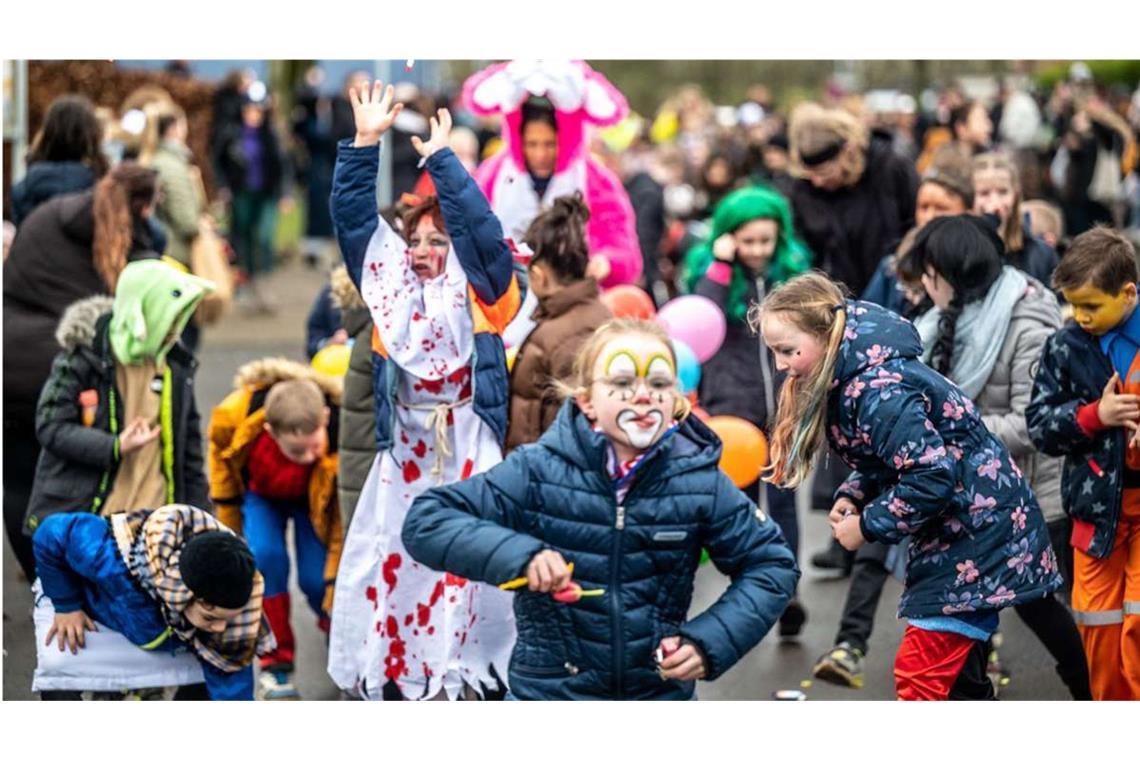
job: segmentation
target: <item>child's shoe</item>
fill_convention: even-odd
[[[778,633],[781,638],[788,638],[798,636],[807,618],[806,610],[797,598],[793,598],[787,606],[779,619]]]
[[[814,667],[812,673],[813,677],[835,684],[852,688],[862,688],[864,684],[862,661],[864,656],[861,650],[845,642],[841,642],[821,658]]]
[[[292,681],[292,673],[280,670],[262,672],[259,677],[258,684],[258,699],[269,701],[300,700],[300,695]]]

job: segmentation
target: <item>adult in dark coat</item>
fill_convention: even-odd
[[[89,100],[81,96],[67,95],[56,99],[48,109],[43,126],[35,138],[28,155],[28,169],[25,177],[13,185],[11,191],[11,219],[18,227],[36,207],[56,196],[88,189],[108,170],[107,161],[101,150],[101,129]]]
[[[153,172],[128,163],[114,169],[95,190],[59,196],[40,205],[20,226],[3,269],[3,397],[4,405],[3,464],[4,522],[11,544],[28,578],[35,577],[30,542],[22,535],[22,521],[32,487],[35,467],[40,451],[35,432],[36,404],[58,349],[54,334],[63,311],[73,302],[93,295],[110,294],[113,288],[106,275],[116,276],[127,260],[156,256],[153,235],[147,220],[153,208],[156,180]],[[113,191],[118,184],[127,189],[132,221],[131,229],[123,231],[129,241],[126,257],[117,264],[109,264],[105,274],[98,270],[93,250],[97,223],[94,211],[96,194]]]
[[[917,174],[909,162],[895,153],[887,141],[869,138],[853,116],[842,110],[829,110],[808,102],[793,112],[789,132],[793,165],[804,174],[793,186],[791,197],[794,217],[801,236],[815,255],[817,265],[834,278],[842,282],[854,293],[862,293],[881,260],[901,238],[913,222],[918,182]]]

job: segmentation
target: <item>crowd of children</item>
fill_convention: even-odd
[[[506,149],[473,172],[453,151],[451,111],[441,108],[409,142],[423,168],[422,191],[379,213],[375,199],[383,141],[404,110],[392,86],[356,80],[347,92],[355,134],[337,143],[329,206],[342,261],[311,311],[305,348],[314,366],[268,357],[240,367],[231,393],[208,414],[204,453],[186,325],[214,285],[160,259],[147,221],[185,156],[186,117],[179,110],[162,122],[164,178],[140,174],[139,210],[126,213],[127,191],[115,193],[132,233],[111,242],[96,229],[92,266],[108,293],[76,300],[61,314],[57,355],[35,406],[36,470],[21,525],[34,553],[39,689],[45,699],[79,699],[79,693],[179,686],[178,698],[298,700],[297,656],[291,619],[290,568],[327,641],[327,673],[348,698],[373,700],[696,699],[695,682],[721,677],[770,632],[793,638],[808,624],[800,564],[797,492],[811,481],[824,496],[837,557],[854,570],[835,646],[817,661],[815,676],[858,688],[878,599],[892,571],[905,579],[898,614],[908,622],[894,660],[895,693],[902,700],[995,699],[992,659],[1001,610],[1011,608],[1045,646],[1073,699],[1140,699],[1140,274],[1135,246],[1122,232],[1100,225],[1073,237],[1058,257],[1064,226],[1057,206],[1025,199],[1018,163],[993,148],[990,118],[979,103],[958,104],[948,144],[928,149],[915,165],[846,111],[810,104],[798,108],[781,143],[795,178],[771,161],[754,183],[710,183],[705,225],[692,227],[671,288],[708,300],[723,320],[725,335],[693,394],[683,393],[680,346],[660,324],[611,312],[605,289],[635,282],[660,301],[635,231],[645,228],[614,175],[585,149],[588,125],[616,125],[629,109],[622,94],[586,64],[496,64],[472,77],[462,96],[475,113],[504,115]],[[740,488],[719,466],[724,448],[707,415],[737,416],[767,433],[770,456],[762,478]],[[690,618],[696,572],[705,555],[731,583],[706,611]],[[194,240],[198,207],[179,225],[170,207],[159,213],[181,251]],[[265,193],[276,155],[263,145],[250,190]],[[343,351],[346,372],[321,372],[314,358],[332,347]],[[138,167],[127,161],[114,174],[124,186]],[[820,472],[825,448],[840,460]],[[177,664],[158,669],[155,652]]]

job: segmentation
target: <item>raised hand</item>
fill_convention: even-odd
[[[417,136],[411,136],[412,145],[422,157],[427,158],[437,151],[448,146],[452,124],[452,118],[447,108],[439,108],[437,112],[437,117],[430,118],[430,139],[425,143]]]
[[[349,98],[352,105],[356,132],[354,147],[365,147],[377,144],[384,132],[388,130],[403,108],[403,104],[399,103],[393,105],[394,87],[390,84],[384,87],[378,79],[370,88],[366,83],[359,90],[354,86],[349,86]]]

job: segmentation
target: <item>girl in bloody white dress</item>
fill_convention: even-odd
[[[501,696],[506,688],[507,662],[516,637],[510,595],[496,588],[425,568],[410,559],[399,536],[412,499],[432,486],[456,482],[498,464],[506,427],[509,378],[501,333],[517,312],[523,296],[508,241],[482,193],[447,145],[452,118],[444,108],[433,118],[428,142],[412,137],[439,194],[422,200],[405,215],[403,236],[377,214],[375,195],[381,137],[402,108],[392,104],[392,88],[377,84],[350,92],[358,134],[339,144],[331,206],[338,239],[348,270],[374,318],[372,342],[377,454],[347,534],[335,591],[329,651],[329,674],[340,687],[367,699],[450,699]]]

